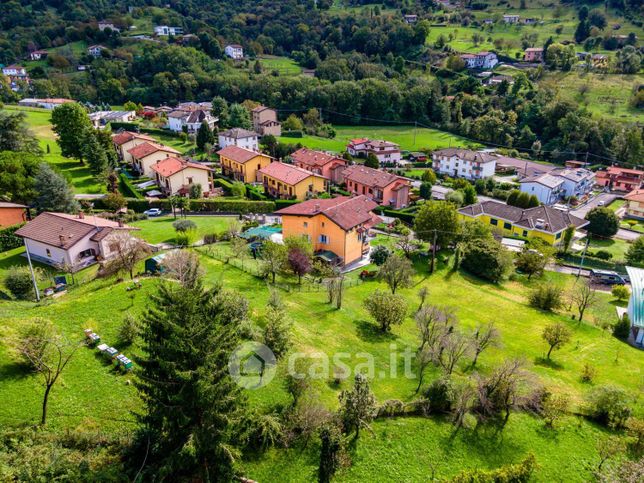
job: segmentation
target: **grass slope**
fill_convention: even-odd
[[[171,216],[161,216],[131,223],[129,224],[140,229],[136,235],[151,243],[173,242],[175,238],[176,233],[172,225],[176,220]],[[191,216],[185,218],[197,224],[196,235],[197,241],[207,234],[218,233],[224,232],[231,222],[237,218],[233,217],[192,216]]]

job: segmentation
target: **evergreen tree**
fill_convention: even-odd
[[[243,105],[239,104],[231,104],[229,111],[229,126],[233,128],[237,127],[245,129],[251,129],[252,126],[249,111]]]
[[[196,143],[198,148],[202,150],[204,149],[205,145],[213,142],[214,138],[213,134],[209,127],[208,123],[203,120],[197,132],[196,139]]]
[[[379,161],[377,157],[372,153],[371,154],[370,152],[365,160],[364,165],[365,167],[369,167],[374,169],[378,169],[380,165],[379,166]]]
[[[574,35],[575,40],[577,43],[581,43],[589,37],[590,33],[590,23],[586,20],[582,20],[578,25]]]
[[[509,195],[507,199],[507,204],[511,206],[517,206],[517,201],[519,196],[521,192],[518,190],[512,190]]]
[[[86,134],[84,142],[81,150],[82,156],[87,162],[90,169],[94,175],[98,176],[106,172],[108,168],[108,158],[105,150],[102,144],[99,142],[98,137],[94,130],[89,130]]]
[[[63,156],[75,158],[81,161],[83,160],[83,147],[87,132],[91,130],[92,126],[86,111],[80,104],[71,102],[61,105],[53,110],[51,119],[53,131],[57,134],[57,142],[61,148],[61,152]]]
[[[355,439],[359,437],[360,429],[364,427],[368,428],[370,423],[375,416],[376,408],[376,399],[370,389],[369,383],[366,377],[358,372],[355,376],[353,389],[342,391],[339,397],[340,403],[340,415],[344,426],[344,430],[347,434],[355,430]]]
[[[470,184],[469,184],[463,189],[464,201],[464,205],[471,205],[477,203],[477,194],[475,188]]]
[[[533,194],[534,195],[530,195],[528,205],[529,208],[536,207],[537,207],[541,204],[540,203],[537,196]]]
[[[219,119],[219,126],[224,127],[228,127],[229,123],[229,118],[228,103],[223,97],[218,96],[213,98],[211,111],[212,115]]]
[[[38,194],[35,203],[37,210],[41,212],[46,211],[70,213],[78,212],[79,206],[78,202],[74,199],[74,195],[72,189],[64,178],[53,170],[48,164],[42,163],[36,176],[34,184],[35,189]]]

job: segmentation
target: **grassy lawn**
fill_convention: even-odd
[[[301,73],[302,69],[295,61],[287,57],[271,56],[266,55],[259,58],[261,64],[264,70],[271,71],[278,71],[280,75],[296,75]]]
[[[136,235],[151,243],[173,242],[175,239],[175,231],[172,224],[176,220],[171,216],[161,216],[131,223],[131,225],[141,229]],[[200,240],[204,235],[214,233],[222,233],[236,217],[204,216],[190,216],[186,218],[192,221],[197,225],[196,240]]]
[[[601,250],[607,251],[613,255],[612,261],[623,261],[630,245],[627,241],[623,240],[615,239],[606,240],[592,239],[589,244],[589,248],[594,251]]]
[[[169,133],[157,132],[155,132],[148,134],[155,139],[160,143],[173,148],[185,155],[191,155],[195,153],[196,149],[196,144],[190,141],[183,142],[180,138],[175,135]]]
[[[302,138],[282,137],[277,138],[281,142],[295,144],[300,143],[309,148],[340,152],[344,151],[349,140],[354,138],[367,137],[374,139],[382,139],[400,144],[402,150],[437,149],[452,146],[478,146],[459,137],[436,129],[420,128],[415,129],[411,126],[334,126],[336,133],[336,138],[330,139],[306,135]]]

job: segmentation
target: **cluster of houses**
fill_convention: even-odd
[[[8,66],[2,67],[2,74],[9,79],[10,87],[12,90],[16,91],[20,90],[20,83],[29,83],[30,81],[26,68],[20,65],[12,64]]]

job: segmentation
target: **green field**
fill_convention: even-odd
[[[265,71],[277,71],[281,75],[297,75],[301,73],[302,69],[295,61],[287,57],[269,56],[260,56],[259,60],[262,66]]]
[[[473,147],[480,146],[455,135],[434,129],[424,128],[415,128],[411,126],[334,126],[337,137],[330,139],[307,135],[301,138],[281,136],[277,139],[281,142],[295,144],[299,143],[310,148],[339,152],[346,151],[346,146],[350,139],[365,137],[372,139],[380,139],[398,143],[402,150],[438,149],[453,146],[469,146]]]
[[[131,223],[131,225],[140,229],[136,235],[153,244],[162,243],[170,243],[174,241],[176,232],[171,224],[176,220],[171,216],[161,216]],[[219,234],[225,231],[232,221],[236,219],[235,217],[192,216],[185,218],[192,221],[197,225],[196,234],[196,240],[202,239],[204,235],[215,233]]]
[[[626,253],[631,244],[624,240],[619,239],[614,239],[604,240],[590,239],[589,248],[594,251],[603,250],[611,253],[613,257],[612,261],[624,261]]]

